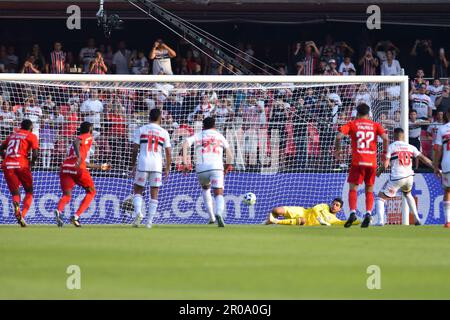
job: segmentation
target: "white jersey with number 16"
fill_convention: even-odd
[[[401,141],[395,141],[389,145],[388,150],[386,157],[390,159],[391,169],[392,167],[390,178],[391,181],[398,180],[409,177],[414,175],[414,172],[412,168],[413,158],[420,155],[420,151],[415,147],[405,142]]]
[[[162,154],[163,150],[171,147],[170,138],[167,131],[158,125],[152,123],[141,127],[136,130],[133,141],[136,144],[140,145],[140,149],[138,157],[137,168],[138,171],[153,172],[162,172],[162,161],[163,159]]]
[[[438,131],[436,136],[435,143],[437,145],[442,145],[443,149],[443,154],[441,162],[442,172],[445,173],[449,173],[450,171],[450,122],[446,124],[441,126],[441,127]]]
[[[211,170],[224,170],[223,161],[223,150],[229,148],[229,144],[223,135],[214,129],[208,129],[210,130],[205,130],[195,135],[190,137],[186,140],[190,147],[193,143],[195,150],[196,172],[199,173]]]

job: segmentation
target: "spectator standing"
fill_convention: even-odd
[[[0,45],[0,72],[6,72],[7,66],[7,53],[6,48],[4,45]]]
[[[15,47],[13,46],[9,46],[7,50],[5,71],[11,73],[16,73],[18,70],[19,63],[19,59],[17,55],[15,53]]]
[[[24,63],[23,67],[21,69],[20,73],[40,73],[40,72],[35,64],[35,57],[32,55],[30,55]]]
[[[90,66],[89,73],[94,74],[106,74],[108,70],[108,68],[105,63],[101,52],[98,49],[96,52],[96,58],[92,61]]]
[[[444,86],[442,85],[440,80],[439,79],[436,79],[433,81],[433,85],[431,85],[427,86],[427,90],[431,100],[434,106],[435,106],[436,100],[438,98],[442,95],[443,89]]]
[[[256,166],[257,162],[258,135],[258,131],[260,128],[260,116],[263,111],[263,107],[257,103],[256,95],[253,93],[248,93],[246,102],[239,112],[242,116],[243,121],[242,126],[244,133],[244,151],[247,159],[247,163],[252,167]]]
[[[32,47],[31,53],[27,54],[27,56],[33,55],[35,59],[34,65],[35,65],[37,69],[41,72],[45,72],[46,60],[40,49],[40,47],[38,44],[34,44]]]
[[[368,88],[367,84],[360,84],[358,90],[355,94],[353,104],[357,106],[361,104],[367,104],[371,109],[372,105],[372,102],[373,98],[368,89]],[[356,113],[354,116],[356,117]]]
[[[436,106],[438,112],[441,111],[445,113],[450,107],[450,90],[449,86],[444,86],[443,89],[441,97],[437,98],[435,102],[435,106]]]
[[[1,139],[5,140],[7,136],[11,134],[13,129],[15,126],[16,117],[9,102],[5,100],[0,95],[0,108],[1,106],[0,115],[0,139]]]
[[[45,101],[41,104],[41,108],[42,108],[44,114],[53,119],[54,116],[56,112],[56,103],[52,100],[52,96],[51,95],[47,95]]]
[[[416,110],[412,109],[411,109],[409,113],[409,144],[413,145],[414,146],[420,151],[422,151],[421,137],[422,131],[422,126],[424,125],[428,125],[429,123],[428,121],[420,120],[422,119],[417,119],[417,114]],[[416,159],[415,163],[415,167],[417,170],[419,163],[419,162],[417,158]]]
[[[392,52],[394,60],[400,51],[391,41],[387,40],[385,41],[381,41],[377,43],[374,50],[379,60],[379,63],[382,64],[387,60],[387,52],[390,51]]]
[[[301,42],[297,42],[293,47],[292,59],[293,63],[293,70],[295,70],[295,73],[293,74],[299,74],[299,68],[303,63],[303,58]]]
[[[130,60],[130,66],[132,74],[148,74],[149,72],[149,64],[148,60],[145,56],[144,52],[141,50],[136,51],[138,52],[134,51],[133,53]]]
[[[427,136],[432,140],[432,144],[434,145],[437,132],[441,126],[445,123],[444,120],[444,112],[442,111],[438,111],[436,114],[435,121],[429,126],[428,127],[427,132]]]
[[[359,61],[358,65],[360,66],[361,70],[361,75],[377,75],[376,70],[379,65],[379,59],[373,56],[373,52],[371,47],[367,47],[364,55]]]
[[[164,74],[169,75],[173,75],[171,63],[171,58],[176,58],[176,52],[164,43],[162,39],[158,39],[154,44],[152,49],[149,55],[149,59],[153,61],[153,69],[152,71],[153,75]]]
[[[56,138],[56,131],[54,121],[54,116],[53,112],[49,112],[49,110],[44,110],[43,123],[41,131],[40,144],[40,148],[42,152],[42,167],[46,169],[51,168],[55,146]]]
[[[352,57],[354,53],[354,49],[351,47],[345,42],[340,42],[337,51],[336,59],[337,63],[337,65],[339,65],[344,61],[345,57]]]
[[[43,115],[42,108],[38,105],[36,100],[34,96],[32,95],[28,97],[27,97],[25,101],[24,106],[21,110],[23,120],[24,119],[28,119],[32,121],[33,125],[33,132],[39,140],[39,133],[41,121],[41,119]]]
[[[283,166],[283,156],[285,152],[286,147],[287,139],[286,127],[288,118],[288,111],[282,97],[278,96],[274,102],[269,114],[269,128],[270,136],[273,137],[278,134],[279,143],[279,147],[280,161]]]
[[[432,75],[432,66],[434,62],[434,57],[431,40],[420,40],[416,39],[414,44],[410,52],[410,56],[414,58],[415,65],[415,69],[422,69],[427,77]]]
[[[324,57],[326,61],[330,60],[331,59],[336,59],[337,52],[337,48],[331,36],[332,35],[327,34],[325,38],[325,43],[320,49],[320,54],[323,59]]]
[[[69,71],[69,65],[67,61],[67,57],[66,53],[62,51],[62,44],[59,42],[55,42],[54,45],[54,49],[50,54],[50,56],[48,60],[48,64],[46,64],[46,71],[47,73],[58,74],[64,74],[68,69]]]
[[[419,89],[419,88],[421,84],[425,84],[427,86],[429,85],[429,81],[424,78],[425,75],[423,69],[418,69],[416,73],[416,77],[411,81],[410,85],[411,89]]]
[[[223,134],[225,134],[225,131],[227,123],[232,118],[234,114],[232,108],[232,102],[230,99],[226,98],[222,98],[218,103],[216,108],[213,110],[212,114],[216,119],[216,125],[218,130]]]
[[[177,93],[174,91],[169,94],[169,95],[163,104],[163,110],[165,110],[171,114],[172,116],[173,114],[173,120],[178,123],[180,123],[184,122],[184,110],[183,105],[181,102],[177,101]]]
[[[302,68],[299,70],[300,74],[305,75],[313,75],[315,74],[315,70],[317,66],[319,55],[319,50],[314,42],[315,41],[307,41],[305,44],[305,54],[302,63]]]
[[[209,117],[210,117],[214,108],[214,105],[210,102],[210,98],[207,94],[203,94],[201,97],[201,102],[196,107],[193,114],[190,116],[200,113],[202,114],[204,118]]]
[[[129,74],[129,64],[131,56],[131,54],[130,50],[126,49],[126,44],[124,41],[120,41],[118,47],[118,51],[114,54],[112,62],[113,70],[115,74]]]
[[[417,91],[413,89],[410,96],[411,106],[416,112],[417,119],[424,120],[431,120],[432,116],[432,111],[434,107],[430,98],[426,93],[427,88],[426,84],[422,83]]]
[[[349,56],[347,56],[343,59],[345,60],[340,64],[338,72],[342,75],[350,75],[351,71],[356,72],[356,70],[352,62],[351,61]]]
[[[89,73],[89,68],[91,63],[95,58],[97,49],[95,45],[95,41],[93,38],[89,38],[87,43],[87,47],[82,48],[79,54],[80,63],[82,63],[83,67],[83,72],[85,73]]]
[[[108,70],[111,70],[112,66],[112,62],[114,54],[113,48],[112,45],[107,45],[106,48],[106,52],[103,54],[105,63],[108,68]]]
[[[436,79],[437,78],[447,78],[448,76],[448,71],[449,63],[445,54],[445,52],[444,48],[440,48],[438,57],[436,58],[432,67],[432,77]]]
[[[334,76],[336,75],[340,75],[337,69],[336,70],[337,65],[336,60],[332,59],[328,61],[328,67],[325,71],[324,75],[330,75]]]
[[[386,61],[383,62],[381,66],[381,75],[400,75],[401,73],[401,68],[400,64],[398,60],[394,59],[394,55],[392,50],[388,50],[386,54]]]
[[[83,121],[87,121],[92,123],[95,131],[100,132],[101,128],[101,121],[103,109],[103,103],[99,99],[97,90],[93,89],[89,98],[83,102],[80,108],[80,112],[83,117]]]
[[[322,58],[319,63],[319,66],[318,66],[316,74],[319,75],[325,75],[327,70],[327,61]]]

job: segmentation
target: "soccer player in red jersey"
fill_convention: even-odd
[[[350,210],[350,215],[345,225],[346,228],[350,227],[356,219],[357,199],[357,189],[360,184],[365,183],[366,205],[366,213],[360,227],[367,228],[371,221],[371,214],[374,203],[373,185],[374,185],[377,168],[377,140],[379,135],[383,141],[383,149],[382,160],[384,160],[387,152],[389,142],[387,134],[381,125],[369,119],[370,107],[364,103],[357,106],[357,119],[349,122],[339,128],[335,143],[335,155],[338,162],[341,160],[341,141],[344,135],[348,135],[351,137],[352,153],[352,160],[347,181],[349,184],[349,194],[348,199]]]
[[[87,168],[98,169],[104,171],[110,170],[111,166],[107,164],[98,165],[89,163],[89,151],[93,142],[93,124],[89,122],[84,122],[80,125],[79,132],[79,136],[75,138],[70,148],[66,158],[61,166],[60,175],[60,181],[63,194],[58,204],[57,210],[55,210],[55,217],[58,227],[63,227],[63,221],[61,215],[66,205],[71,200],[72,190],[75,185],[78,185],[85,189],[86,195],[75,214],[71,217],[71,221],[76,227],[80,227],[79,217],[89,206],[93,199],[96,193],[94,183],[90,174]]]
[[[10,135],[0,146],[0,154],[3,159],[2,167],[5,179],[11,193],[14,207],[14,213],[18,222],[21,227],[27,227],[24,219],[31,205],[33,198],[33,183],[31,169],[38,157],[39,144],[36,135],[32,133],[33,128],[33,124],[30,120],[26,119],[21,122],[21,128]],[[20,195],[19,190],[21,184],[26,192],[23,202],[22,212],[20,212]],[[30,162],[28,158],[31,149],[32,157]]]

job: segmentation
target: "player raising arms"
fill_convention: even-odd
[[[338,225],[342,225],[346,222],[337,218],[336,215],[342,209],[343,203],[342,199],[338,198],[335,198],[330,205],[324,203],[318,204],[310,208],[287,206],[277,207],[272,210],[265,224],[294,225],[310,226],[327,225],[325,226]],[[356,221],[352,224],[359,224],[359,221]],[[283,217],[283,219],[279,219],[279,217]]]
[[[3,159],[2,167],[5,179],[12,196],[15,217],[21,227],[26,227],[26,223],[24,219],[31,205],[33,198],[33,183],[31,169],[38,157],[39,144],[36,135],[32,133],[33,128],[33,124],[31,120],[26,119],[21,122],[21,128],[10,135],[0,146],[0,154]],[[20,195],[19,190],[21,184],[26,193],[24,198],[22,212],[20,212]],[[31,149],[32,155],[31,162],[27,159]]]
[[[360,184],[365,183],[366,206],[366,213],[360,227],[367,228],[371,221],[371,213],[374,202],[373,187],[375,180],[377,164],[377,137],[381,136],[383,143],[383,161],[387,152],[388,144],[388,136],[380,124],[369,119],[370,107],[364,103],[357,106],[357,118],[340,127],[335,142],[335,155],[338,162],[341,160],[341,141],[344,135],[350,135],[352,147],[352,160],[349,172],[348,180],[349,186],[349,194],[348,198],[350,210],[350,215],[344,226],[348,229],[357,218],[356,216],[357,202],[357,189]]]
[[[75,214],[71,216],[71,222],[77,227],[81,227],[79,219],[80,215],[87,209],[95,196],[96,192],[94,184],[88,168],[109,171],[112,167],[108,164],[97,165],[89,163],[89,152],[93,142],[93,124],[89,122],[82,122],[79,128],[79,136],[75,138],[71,145],[66,158],[61,166],[60,173],[60,183],[63,194],[55,211],[55,217],[58,227],[64,226],[61,214],[64,210],[64,207],[70,202],[73,188],[76,184],[85,189],[86,194]]]
[[[450,122],[445,123],[447,124],[441,126],[438,131],[436,136],[435,143],[435,154],[433,160],[434,171],[437,176],[442,178],[442,185],[444,190],[444,194],[443,203],[445,224],[444,225],[445,228],[450,228]],[[450,107],[446,111],[447,115],[447,119],[450,119]]]
[[[171,165],[171,144],[169,134],[166,130],[161,127],[161,111],[155,108],[150,111],[150,124],[138,128],[135,133],[133,142],[134,144],[132,153],[131,166],[133,171],[135,167],[136,161],[138,162],[135,175],[134,188],[134,196],[133,201],[135,217],[133,224],[134,227],[138,227],[143,218],[142,210],[143,204],[143,193],[147,180],[150,180],[151,194],[150,205],[148,211],[148,215],[147,228],[151,228],[153,218],[156,214],[157,210],[159,189],[162,184],[162,153],[164,149],[165,154],[166,164],[164,174],[166,179],[168,177]]]
[[[377,170],[377,176],[380,176],[383,171],[388,168],[391,163],[391,169],[390,179],[385,186],[382,191],[379,192],[376,204],[376,213],[379,218],[379,225],[385,225],[384,217],[385,201],[395,196],[398,190],[401,189],[406,199],[409,208],[415,218],[415,225],[420,225],[420,221],[416,204],[411,192],[413,185],[413,180],[414,172],[412,168],[413,157],[418,159],[433,169],[433,165],[432,161],[422,154],[420,152],[416,147],[404,142],[404,132],[402,128],[396,128],[394,131],[394,142],[389,145],[386,159],[381,167]]]
[[[206,117],[203,121],[203,128],[202,132],[196,134],[186,139],[183,145],[183,158],[184,172],[189,172],[190,170],[188,163],[190,148],[194,143],[196,159],[196,172],[198,176],[199,182],[202,188],[202,193],[205,204],[210,217],[210,223],[217,221],[219,227],[224,227],[223,213],[225,209],[225,205],[223,193],[224,187],[224,174],[227,174],[232,168],[233,156],[229,144],[223,135],[215,129],[215,119],[211,117]],[[213,211],[213,203],[210,190],[212,186],[215,198],[215,208]],[[223,150],[226,149],[226,163],[224,169],[223,160]]]

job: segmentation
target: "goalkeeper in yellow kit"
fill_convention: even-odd
[[[343,203],[342,199],[338,198],[335,198],[330,205],[322,203],[310,208],[291,206],[276,207],[272,210],[265,224],[295,225],[314,226],[321,225],[325,225],[329,226],[334,225],[344,225],[346,221],[341,220],[336,217],[336,214],[342,209]],[[357,219],[353,224],[358,224],[360,223]],[[278,218],[283,217],[282,220]]]

